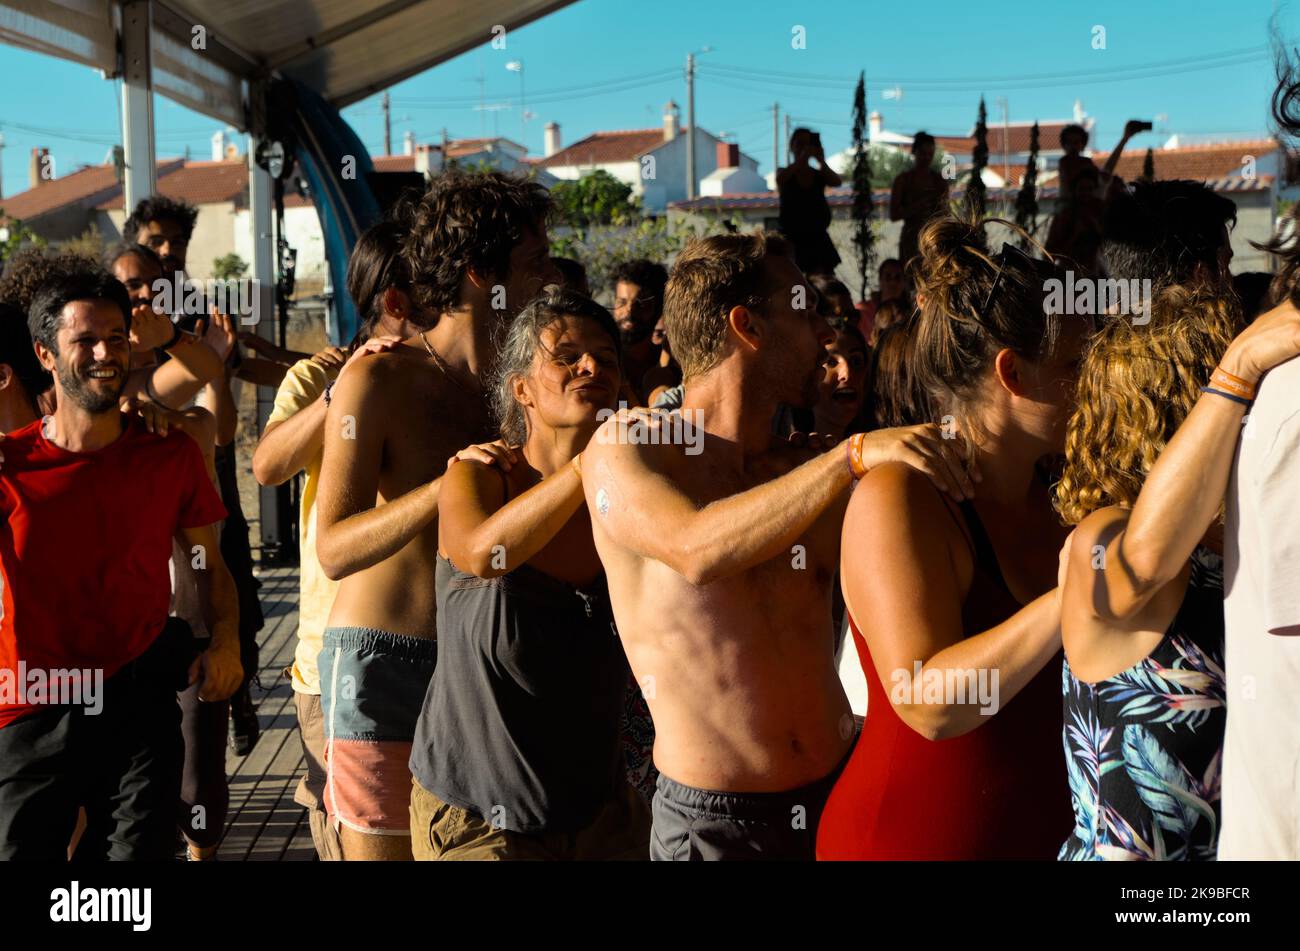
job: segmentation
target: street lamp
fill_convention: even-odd
[[[524,65],[522,60],[511,60],[506,65],[506,70],[519,73],[520,83],[520,112],[521,134],[521,144],[526,148],[526,129],[525,124],[527,120],[527,114],[525,106],[524,83]]]

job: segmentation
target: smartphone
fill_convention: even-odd
[[[1153,130],[1153,123],[1150,121],[1138,121],[1138,131],[1143,132]]]

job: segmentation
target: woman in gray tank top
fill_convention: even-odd
[[[410,762],[415,783],[411,800],[413,851],[417,860],[646,858],[648,850],[648,813],[624,778],[620,760],[619,727],[629,670],[613,619],[582,490],[580,453],[617,401],[621,380],[618,330],[608,311],[586,297],[560,290],[534,300],[513,322],[501,354],[492,395],[506,445],[495,466],[468,461],[452,465],[442,480],[439,508],[440,553],[437,582],[438,664],[423,705]]]

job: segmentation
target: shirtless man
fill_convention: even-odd
[[[851,482],[885,460],[909,462],[960,496],[971,488],[955,452],[932,425],[857,434],[825,452],[773,442],[770,421],[778,403],[809,407],[816,403],[827,343],[835,338],[783,239],[762,233],[711,237],[690,245],[678,258],[666,294],[665,321],[685,378],[684,419],[701,419],[706,433],[673,446],[645,438],[627,413],[604,424],[583,455],[584,488],[620,634],[656,725],[655,762],[661,773],[653,805],[652,859],[812,859],[820,810],[854,739],[854,723],[832,660],[831,589],[839,555],[840,525]]]
[[[560,279],[550,260],[545,222],[550,206],[544,189],[523,180],[494,174],[441,176],[413,209],[403,252],[411,280],[411,302],[434,329],[412,336],[400,346],[360,362],[327,393],[323,462],[317,501],[317,554],[325,575],[341,582],[324,634],[319,670],[326,745],[325,805],[339,831],[344,859],[410,859],[409,808],[412,780],[408,765],[415,725],[435,664],[438,479],[460,449],[495,437],[480,377],[493,361],[500,330],[544,285]]]

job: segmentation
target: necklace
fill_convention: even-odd
[[[457,388],[468,395],[475,395],[458,380],[451,368],[434,349],[427,339],[426,332],[421,331],[419,335],[428,354],[443,373]]]

